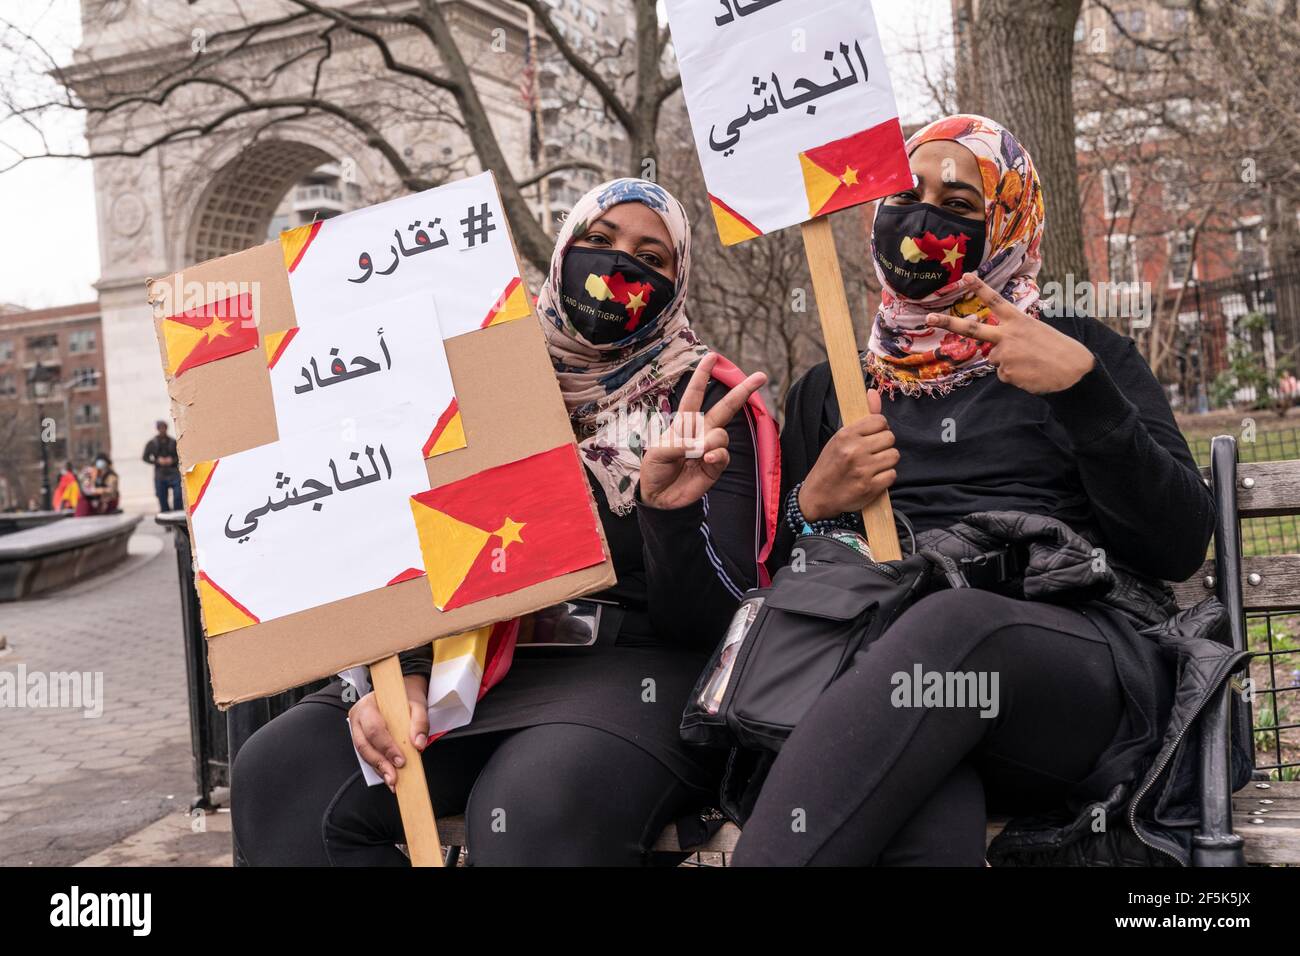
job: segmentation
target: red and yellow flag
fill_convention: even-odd
[[[253,314],[251,293],[245,292],[163,319],[162,328],[167,358],[168,375],[177,376],[196,366],[256,348],[259,340],[256,318]]]
[[[527,290],[521,278],[515,277],[510,281],[481,324],[482,329],[528,316],[531,311]]]
[[[895,118],[860,132],[799,154],[811,216],[816,217],[908,189],[912,184],[912,177],[899,121]]]
[[[78,506],[82,499],[81,487],[74,473],[64,471],[53,494],[53,503],[55,510],[78,510]]]
[[[605,555],[582,466],[573,445],[565,445],[461,479],[411,497],[411,505],[427,576],[437,608],[447,610],[517,590],[603,562]]]
[[[905,237],[900,244],[900,253],[910,262],[915,263],[926,260],[939,262],[948,272],[948,282],[954,282],[966,271],[965,258],[970,237],[967,233],[955,233],[942,239],[928,231],[919,237]]]
[[[717,197],[710,194],[709,198],[720,240],[723,245],[733,245],[762,235],[761,230],[742,215]]]
[[[195,584],[199,598],[205,632],[208,637],[260,623],[259,618],[218,585],[204,571],[199,571],[196,577]]]

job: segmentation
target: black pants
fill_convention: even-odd
[[[1087,776],[1116,733],[1124,707],[1113,658],[1100,629],[1117,626],[1095,612],[1015,600],[980,590],[941,591],[912,606],[877,642],[857,653],[852,667],[819,699],[790,737],[773,766],[734,855],[734,865],[984,865],[986,806],[1008,814],[1049,810],[1062,806],[1074,785]],[[981,705],[968,698],[964,707],[951,693],[914,707],[917,664],[921,673],[984,675],[987,690],[997,674],[996,714],[981,715]]]
[[[659,761],[617,735],[583,725],[547,724],[521,730],[433,741],[422,755],[435,815],[466,814],[468,859],[475,865],[634,865],[646,862],[648,849],[666,824],[694,806],[708,803],[711,795],[685,785]],[[232,772],[232,819],[236,852],[249,865],[407,865],[408,860],[394,845],[404,841],[396,797],[383,785],[366,787],[353,749],[337,681],[259,729],[239,751]]]

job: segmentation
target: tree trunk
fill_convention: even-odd
[[[625,128],[628,138],[628,176],[659,181],[657,137],[658,120],[663,98],[661,90],[659,60],[660,56],[658,15],[655,0],[641,0],[636,9],[636,35],[635,42],[636,78],[634,102],[631,111],[636,120],[635,125]]]
[[[1033,157],[1044,189],[1047,221],[1043,243],[1044,266],[1039,278],[1040,286],[1051,281],[1063,282],[1071,274],[1077,283],[1089,277],[1083,244],[1075,139],[1075,118],[1072,81],[1074,44],[1073,33],[1083,0],[976,0],[967,4],[960,0],[956,7],[968,8],[973,17],[967,33],[975,48],[967,54],[958,51],[958,62],[973,72],[958,88],[970,91],[983,113],[1011,130]]]

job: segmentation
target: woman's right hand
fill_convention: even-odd
[[[395,792],[397,768],[402,767],[405,762],[399,747],[388,730],[373,690],[355,703],[348,712],[353,742],[363,760],[378,771],[391,791]],[[418,752],[426,747],[429,726],[427,711],[428,679],[418,675],[408,675],[403,677],[410,714],[409,737]]]
[[[861,511],[890,487],[897,478],[895,469],[900,457],[893,434],[881,410],[881,400],[877,390],[869,389],[868,396],[870,414],[858,421],[840,428],[822,450],[799,491],[799,508],[808,521],[832,518],[844,513]]]

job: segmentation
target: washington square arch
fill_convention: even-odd
[[[152,473],[139,454],[157,419],[171,419],[151,308],[145,301],[146,281],[267,241],[280,228],[365,205],[481,170],[480,163],[452,98],[385,67],[384,53],[433,73],[440,57],[429,36],[396,20],[366,22],[352,32],[305,4],[276,0],[219,0],[192,5],[183,0],[82,0],[83,41],[61,79],[86,110],[88,150],[93,159],[101,269],[97,287],[101,309],[111,437],[127,510],[148,510],[154,499]],[[534,57],[539,46],[526,9],[505,0],[457,0],[440,4],[508,169],[517,178],[530,215],[540,222],[598,180],[596,168],[574,169],[569,176],[530,181],[530,175],[555,158],[538,139],[547,70],[553,83],[562,69]],[[628,32],[608,0],[583,0],[567,32],[588,32],[587,42],[601,43]],[[617,155],[608,138],[589,144],[590,154]],[[320,7],[354,11],[367,5],[325,1]],[[551,3],[557,20],[567,12],[565,3]],[[614,124],[594,126],[615,137]]]

